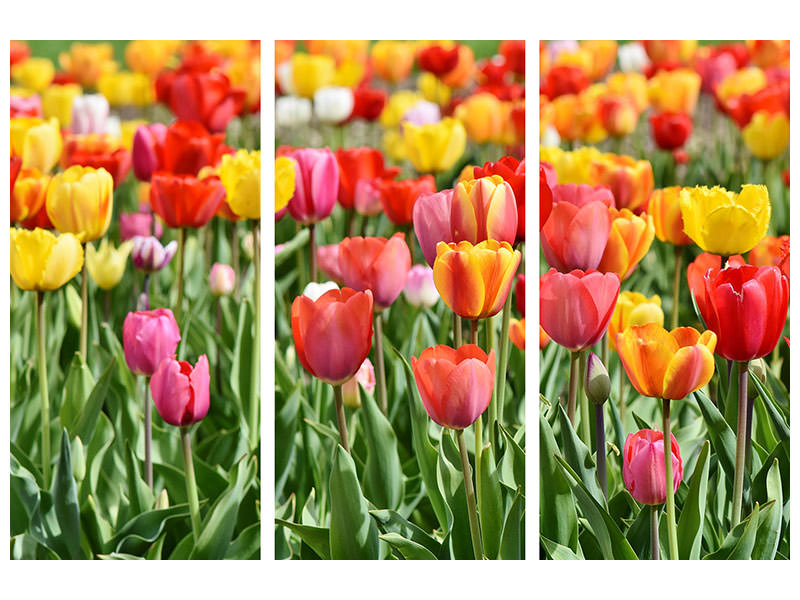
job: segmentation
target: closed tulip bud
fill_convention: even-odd
[[[279,127],[296,128],[307,124],[311,121],[312,111],[312,102],[307,98],[302,98],[295,96],[281,96],[275,100],[275,125]]]
[[[616,336],[617,353],[634,388],[642,395],[657,398],[679,400],[707,384],[714,373],[714,362],[713,353],[717,343],[717,337],[712,330],[701,333],[690,327],[681,327],[668,331],[656,323],[630,326]]]
[[[523,318],[519,320],[511,317],[509,325],[509,338],[516,347],[523,351],[525,350],[525,319]]]
[[[109,227],[113,209],[113,178],[106,170],[75,165],[54,176],[48,190],[46,204],[48,216],[55,227],[61,232],[74,233],[81,242],[93,241],[103,236]]]
[[[771,114],[765,111],[757,111],[747,126],[742,131],[742,135],[748,149],[752,155],[763,160],[769,160],[780,156],[789,145],[789,119],[783,113]]]
[[[299,296],[293,301],[291,310],[292,332],[298,359],[308,372],[319,379],[332,385],[342,384],[354,375],[367,357],[372,345],[373,302],[371,291],[357,292],[349,288],[327,291],[315,301],[303,295]],[[331,348],[336,348],[337,352],[331,352]]]
[[[682,189],[679,185],[665,188],[654,190],[650,198],[647,211],[653,218],[653,223],[656,237],[661,241],[670,243],[674,245],[687,245],[693,242],[684,231],[683,219],[680,207],[680,194]]]
[[[718,186],[711,188],[700,186],[681,190],[681,210],[686,234],[704,251],[722,255],[740,254],[751,250],[766,233],[769,225],[771,208],[767,186],[745,184],[738,195]]]
[[[628,209],[617,210],[612,207],[609,211],[611,218],[611,228],[606,246],[602,257],[597,269],[602,272],[615,272],[623,282],[631,275],[639,262],[645,255],[651,246],[655,233],[652,216],[645,213],[641,216],[635,215]]]
[[[762,357],[749,362],[748,366],[749,372],[765,386],[767,385],[767,366]],[[755,385],[748,385],[748,397],[751,401],[759,395],[758,390]]]
[[[235,286],[235,274],[233,268],[228,265],[217,263],[213,264],[209,274],[209,287],[213,296],[217,297],[231,295]]]
[[[76,134],[101,134],[106,132],[106,121],[109,115],[110,109],[108,101],[102,94],[90,94],[75,97],[73,102],[71,128],[72,132]]]
[[[338,244],[339,260],[339,270],[346,286],[359,291],[371,290],[376,310],[383,310],[392,304],[406,285],[411,265],[411,256],[403,234],[397,233],[388,239],[381,237],[360,237],[346,238]]]
[[[490,239],[473,246],[470,242],[448,243],[440,242],[437,246],[437,256],[433,267],[435,284],[440,295],[447,306],[462,318],[473,320],[490,317],[498,313],[505,302],[521,259],[521,252],[514,250],[508,242],[500,242]]]
[[[175,355],[177,345],[181,338],[178,325],[171,310],[161,308],[155,310],[134,312],[128,313],[123,324],[123,348],[126,362],[130,370],[137,375],[152,376],[162,361]]]
[[[50,291],[58,289],[75,276],[82,269],[84,257],[83,250],[77,237],[69,233],[64,233],[57,237],[47,230],[37,228],[33,230],[10,228],[10,261],[11,275],[18,288],[25,290]]]
[[[664,436],[662,432],[646,429],[627,435],[623,451],[623,466],[622,470],[624,483],[631,495],[639,502],[646,505],[660,505],[666,501],[665,462]],[[676,492],[683,478],[683,469],[679,446],[674,436],[670,433],[670,443],[673,480],[673,491]]]
[[[433,280],[433,271],[428,265],[413,265],[409,271],[408,276],[408,280],[403,290],[403,294],[407,302],[412,306],[429,308],[436,304],[440,297]]]
[[[120,213],[119,218],[119,224],[120,240],[125,241],[130,240],[137,236],[148,237],[151,235],[159,239],[163,233],[163,228],[159,222],[155,220],[155,228],[153,223],[155,218],[153,214],[141,211],[134,213]]]
[[[595,353],[590,352],[588,357],[585,388],[588,399],[595,405],[601,405],[608,399],[610,392],[610,379],[606,368],[601,359]]]
[[[302,148],[287,155],[295,161],[295,191],[288,204],[288,210],[293,219],[304,225],[316,223],[328,217],[332,211],[337,199],[339,184],[339,171],[338,164],[334,155],[329,149]]]
[[[666,112],[653,114],[649,117],[652,136],[658,147],[664,150],[671,151],[682,147],[686,142],[691,134],[693,125],[691,116],[681,113],[669,113]]]
[[[151,204],[154,211],[170,227],[176,228],[183,227],[199,228],[204,226],[215,214],[225,197],[225,188],[218,177],[210,177],[203,179],[198,179],[190,175],[173,175],[166,173],[160,172],[153,175],[151,185]]]
[[[66,84],[62,85],[52,85],[46,88],[42,93],[42,111],[45,119],[55,118],[58,120],[61,129],[66,129],[71,128],[73,104],[76,97],[80,96],[81,92],[81,87],[76,84]]]
[[[488,408],[494,386],[496,362],[494,351],[490,351],[488,357],[477,345],[469,344],[456,349],[443,345],[428,348],[423,351],[418,359],[412,356],[411,363],[417,387],[423,404],[430,417],[439,425],[454,429],[463,429],[471,425]]]
[[[406,152],[410,161],[419,172],[428,173],[446,171],[450,169],[463,154],[466,147],[466,130],[460,121],[447,117],[438,123],[420,126],[407,123],[403,125],[403,138]]]
[[[36,169],[21,169],[18,173],[16,181],[12,188],[10,207],[10,222],[21,222],[35,216],[44,205],[46,199],[47,191],[51,179],[49,175],[44,175]]]
[[[117,249],[104,238],[100,243],[99,248],[95,249],[94,244],[86,244],[86,266],[92,280],[103,290],[110,290],[118,284],[125,270],[127,259],[133,247],[133,241],[123,242]]]
[[[134,173],[137,179],[141,181],[150,181],[153,173],[162,169],[164,160],[163,151],[167,133],[167,127],[159,122],[138,127],[133,139],[132,161]]]
[[[558,344],[572,351],[580,351],[595,345],[605,333],[618,298],[620,282],[619,277],[614,273],[603,274],[596,271],[584,272],[580,270],[574,270],[568,273],[560,273],[552,267],[546,274],[540,277],[540,323],[546,333]]]
[[[164,488],[157,498],[155,505],[155,510],[161,510],[169,508],[169,498],[166,487]]]
[[[609,154],[604,154],[591,161],[588,171],[589,183],[596,185],[606,185],[610,187],[615,200],[616,208],[621,209],[626,208],[633,211],[645,205],[651,194],[654,184],[652,167],[649,161],[643,160],[636,160],[628,156]],[[558,182],[563,183],[560,176]]]
[[[318,89],[314,94],[314,112],[317,118],[321,123],[336,124],[343,122],[349,117],[353,109],[354,103],[354,99],[352,90],[346,87],[332,86],[328,86]]]
[[[303,295],[309,298],[313,301],[315,301],[328,291],[333,290],[339,290],[339,287],[336,282],[332,281],[320,283],[314,282],[309,282],[303,290]]]
[[[133,244],[132,253],[132,261],[135,267],[147,273],[159,271],[169,263],[177,250],[177,242],[173,240],[164,247],[158,239],[152,236],[135,236],[132,240]]]
[[[247,232],[242,238],[241,243],[241,247],[244,254],[248,259],[248,260],[252,261],[254,253],[254,238],[252,232]]]
[[[663,327],[664,317],[660,296],[654,295],[649,298],[640,293],[631,291],[621,291],[608,326],[608,335],[610,348],[616,351],[616,335],[634,325],[643,325],[647,323],[655,323]]]
[[[72,470],[72,474],[79,486],[85,475],[85,452],[83,446],[83,444],[77,435],[72,441],[70,445],[70,453]]]
[[[226,191],[226,200],[232,211],[239,217],[250,219],[260,219],[260,208],[261,204],[260,187],[261,174],[260,169],[260,151],[238,150],[234,155],[224,154],[219,170],[219,176]]]
[[[498,174],[465,182],[460,182],[456,185],[451,208],[451,240],[456,242],[461,241],[468,241],[473,244],[489,239],[514,243],[517,232],[517,207],[512,188]]]
[[[356,409],[361,408],[360,387],[363,387],[366,392],[371,395],[376,385],[374,368],[370,360],[366,358],[355,375],[342,384],[342,393],[344,405],[352,409]]]
[[[150,380],[150,388],[155,406],[164,421],[172,425],[184,427],[197,423],[205,417],[209,409],[209,384],[210,380],[208,359],[205,354],[199,357],[194,367],[190,363],[169,358],[163,359]]]
[[[58,161],[61,155],[62,147],[62,140],[58,122],[54,117],[47,120],[27,117],[11,118],[10,130],[11,155],[22,157],[22,168],[36,169],[43,173],[48,173]]]

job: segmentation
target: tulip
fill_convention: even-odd
[[[474,80],[475,66],[475,58],[474,53],[470,47],[464,44],[457,44],[457,61],[455,67],[441,76],[442,82],[449,87],[461,89],[466,87]]]
[[[59,63],[63,69],[83,86],[91,88],[96,86],[102,74],[115,71],[118,65],[113,61],[114,51],[110,43],[86,43],[76,42],[71,45],[69,52],[62,52],[59,56]]]
[[[665,112],[653,114],[650,117],[651,134],[658,147],[664,150],[671,151],[683,146],[691,134],[692,130],[692,120],[689,115],[681,113],[671,113]]]
[[[275,158],[275,212],[280,211],[286,207],[289,201],[294,194],[295,186],[295,163],[293,159],[285,156]]]
[[[401,123],[409,122],[419,126],[430,124],[435,124],[441,120],[441,112],[439,106],[435,103],[424,100],[420,100],[403,113]]]
[[[353,109],[354,103],[353,92],[348,87],[330,86],[326,86],[316,90],[313,97],[314,105],[314,112],[320,123],[334,124],[338,124],[346,120],[350,115]]]
[[[771,209],[767,186],[744,184],[739,195],[718,186],[711,188],[700,186],[681,190],[681,210],[686,234],[705,251],[723,255],[737,254],[749,251],[766,233],[769,224]]]
[[[338,290],[340,289],[336,282],[332,281],[321,283],[309,282],[303,290],[303,295],[314,301],[318,300],[323,294],[331,290]],[[317,250],[321,250],[324,247],[321,247]]]
[[[155,90],[150,78],[146,74],[129,72],[105,73],[98,81],[98,91],[107,99],[109,104],[114,107],[131,106],[144,107],[152,104],[155,100]]]
[[[165,246],[162,246],[158,239],[152,236],[141,236],[137,235],[132,238],[133,245],[132,250],[132,261],[135,267],[147,273],[155,272],[160,270],[168,264],[177,250],[178,245],[176,241],[172,241]]]
[[[407,283],[403,289],[403,294],[407,302],[412,306],[429,308],[436,304],[440,297],[433,280],[433,271],[429,266],[423,265],[413,265],[409,270]]]
[[[224,133],[211,133],[201,124],[197,122],[177,120],[168,127],[163,141],[163,162],[158,163],[162,166],[158,169],[175,174],[184,174],[197,175],[204,166],[216,166],[224,155],[232,152],[231,148],[224,144],[225,137]],[[158,146],[156,142],[156,153],[158,154]],[[159,154],[159,162],[162,159]]]
[[[131,165],[131,154],[129,150],[119,144],[118,139],[105,134],[101,135],[88,134],[90,135],[68,135],[65,140],[61,163],[64,168],[74,165],[80,165],[97,169],[105,169],[112,177],[115,189],[121,184],[129,172]]]
[[[516,203],[511,186],[498,175],[457,183],[453,197],[450,216],[451,226],[451,238],[453,242],[468,241],[473,244],[489,239],[514,243],[517,231],[517,216]]]
[[[161,169],[164,161],[163,154],[165,141],[167,133],[167,127],[160,123],[154,123],[147,125],[143,125],[137,128],[133,141],[132,159],[134,174],[141,181],[150,181],[153,173]]]
[[[406,285],[411,264],[411,256],[402,233],[396,233],[392,238],[358,237],[344,239],[339,245],[339,269],[346,286],[359,291],[371,290],[376,310],[380,311],[391,305]]]
[[[489,239],[474,246],[467,241],[451,243],[440,242],[437,246],[437,257],[433,265],[434,281],[442,299],[453,312],[465,319],[474,320],[493,316],[499,312],[505,302],[521,259],[521,252],[513,249],[508,242]]]
[[[38,228],[31,231],[17,228],[10,228],[11,242],[10,248],[11,276],[19,289],[43,292],[58,289],[75,276],[80,270],[84,261],[83,250],[77,237],[69,233],[63,233],[58,237],[48,231]]]
[[[384,108],[388,99],[388,95],[384,90],[365,87],[358,87],[352,91],[354,102],[352,111],[347,121],[362,119],[366,121],[374,121],[378,119]]]
[[[611,349],[616,351],[616,338],[618,333],[622,333],[631,326],[653,323],[663,326],[664,316],[661,306],[661,299],[657,294],[649,298],[640,293],[631,291],[621,291],[608,326],[609,341]]]
[[[551,339],[544,329],[539,324],[539,349],[544,350],[551,340]]]
[[[75,165],[54,176],[48,189],[46,203],[47,213],[51,221],[60,232],[74,233],[82,243],[98,239],[104,235],[110,224],[113,206],[113,180],[110,174],[103,168],[98,169]]]
[[[570,94],[577,94],[589,86],[589,82],[583,70],[579,67],[568,65],[560,65],[550,69],[546,76],[543,91],[551,100],[558,97]]]
[[[502,127],[500,101],[492,94],[485,92],[471,95],[457,106],[454,115],[458,119],[463,123],[469,139],[478,144],[484,144],[496,138]]]
[[[435,182],[433,176],[428,174],[415,179],[396,181],[388,179],[378,179],[375,184],[380,193],[380,199],[387,217],[396,225],[412,224],[414,207],[418,198],[425,194],[431,194],[435,192]]]
[[[167,226],[175,228],[199,228],[205,225],[214,215],[225,196],[225,189],[219,178],[211,177],[204,179],[198,179],[190,175],[175,175],[164,172],[153,173],[150,191],[150,199],[154,212],[163,219]]]
[[[408,158],[417,170],[426,173],[446,171],[451,168],[462,155],[466,146],[466,130],[460,121],[447,117],[435,124],[417,126],[406,122],[403,127],[403,139]]]
[[[540,181],[540,185],[539,196],[540,200],[539,211],[539,231],[541,232],[552,211],[553,205],[553,189],[557,182],[557,176],[554,168],[549,163],[540,161],[539,171]]]
[[[451,242],[451,207],[454,190],[448,189],[439,192],[419,195],[413,206],[412,219],[416,236],[428,265],[432,267],[437,255],[436,248],[439,241]]]
[[[664,461],[664,436],[662,432],[648,429],[644,429],[627,435],[623,451],[623,479],[626,487],[633,497],[639,502],[646,505],[662,505],[666,499],[666,488],[662,465]],[[679,447],[674,435],[670,435],[671,445],[671,459],[673,475],[673,492],[677,491],[683,477],[682,461]]]
[[[519,320],[514,318],[510,319],[509,334],[509,338],[514,345],[519,349],[525,351],[525,319],[523,318]]]
[[[688,115],[693,114],[696,105],[701,83],[701,77],[694,71],[687,69],[678,69],[671,71],[660,70],[648,83],[648,96],[652,107],[659,112],[682,113]]]
[[[177,345],[181,338],[179,328],[171,310],[161,308],[155,310],[128,313],[123,324],[123,346],[126,362],[131,371],[138,375],[153,376],[162,361],[175,356]]]
[[[335,69],[335,60],[329,56],[297,53],[291,57],[291,72],[292,92],[302,97],[311,98],[317,90],[331,83],[334,77]]]
[[[626,72],[641,72],[648,65],[649,59],[643,45],[638,42],[631,42],[626,44],[621,45],[618,50],[618,58],[621,71]]]
[[[704,275],[711,269],[710,277],[713,279],[725,265],[722,265],[722,260],[719,255],[706,253],[701,253],[693,262],[688,265],[686,274],[689,287],[700,315],[704,313],[706,302],[706,296],[704,279]],[[746,263],[739,254],[728,257],[727,266],[740,266]]]
[[[481,167],[475,167],[473,177],[477,179],[493,175],[499,175],[512,189],[516,203],[517,213],[517,226],[516,241],[525,240],[525,160],[519,161],[511,156],[504,156],[499,161],[486,163]]]
[[[295,161],[295,192],[288,204],[289,212],[294,219],[304,225],[314,224],[329,216],[335,204],[339,186],[339,171],[334,154],[328,149],[303,148],[292,152],[287,155]]]
[[[21,169],[18,173],[16,181],[12,186],[10,209],[10,222],[21,222],[36,215],[44,205],[49,184],[51,180],[50,176],[44,175],[35,169]]]
[[[700,48],[694,59],[694,68],[701,77],[701,91],[708,94],[713,94],[716,86],[728,76],[737,70],[737,62],[735,57],[731,54],[726,52],[716,53],[709,47]]]
[[[66,129],[71,126],[72,118],[73,102],[81,93],[81,87],[76,84],[64,84],[62,85],[49,85],[42,93],[42,112],[45,119],[55,118],[58,120],[61,129]]]
[[[281,96],[275,100],[275,125],[279,127],[296,128],[310,123],[312,112],[312,104],[310,100],[306,98],[301,98],[294,96]]]
[[[651,215],[637,216],[627,209],[618,210],[614,208],[610,208],[611,229],[609,234],[608,241],[597,269],[602,272],[614,272],[620,276],[621,281],[626,280],[632,273],[638,263],[648,251],[655,235],[653,220]]]
[[[169,40],[133,40],[125,46],[125,61],[132,71],[149,75],[153,77],[163,70],[179,46],[180,42]]]
[[[635,130],[638,117],[636,106],[630,98],[620,95],[611,94],[600,97],[598,105],[601,122],[605,130],[613,137],[621,138],[627,136]]]
[[[73,99],[72,112],[71,129],[74,134],[101,134],[106,132],[106,121],[109,115],[109,102],[102,94],[79,95]]]
[[[779,65],[786,63],[788,66],[790,42],[787,40],[746,40],[747,48],[755,64],[763,68]]]
[[[214,263],[209,274],[209,287],[213,296],[217,297],[230,295],[233,291],[236,282],[235,275],[233,268],[228,265],[218,263]]]
[[[517,281],[515,287],[516,303],[516,307],[521,316],[524,318],[526,310],[525,307],[525,275],[520,273],[517,277]]]
[[[357,185],[361,180],[392,179],[400,171],[395,167],[387,169],[384,165],[383,155],[377,150],[367,147],[357,148],[338,148],[335,154],[339,169],[339,180],[338,201],[343,208],[352,209],[354,205]]]
[[[53,64],[48,58],[32,57],[20,63],[13,65],[11,69],[11,78],[22,87],[38,92],[44,91],[50,84],[55,74],[55,69]]]
[[[370,49],[372,64],[378,76],[387,82],[396,83],[406,79],[412,70],[414,62],[414,46],[412,42],[389,40],[382,40],[376,42]]]
[[[228,154],[223,156],[219,171],[219,175],[226,192],[226,201],[234,213],[240,217],[250,219],[260,219],[260,182],[261,178],[260,165],[260,151],[239,150],[233,155]]]
[[[755,266],[779,266],[784,259],[787,253],[790,239],[788,235],[783,235],[779,237],[771,236],[765,236],[750,252],[748,256],[748,263]]]
[[[680,194],[682,187],[674,186],[652,191],[650,198],[647,211],[653,218],[653,223],[656,237],[661,241],[680,246],[691,244],[692,240],[684,232],[683,218],[680,208]]]
[[[344,283],[339,264],[339,243],[322,246],[319,246],[316,250],[316,254],[315,259],[323,273],[328,275],[333,280],[340,284]]]
[[[628,156],[609,154],[604,154],[591,161],[589,168],[589,183],[596,185],[606,185],[610,187],[615,199],[616,207],[620,209],[627,208],[634,211],[646,203],[653,188],[654,183],[651,163],[645,160],[636,160]],[[559,183],[566,183],[560,176]]]
[[[409,90],[401,90],[392,94],[379,119],[380,124],[385,130],[397,128],[404,121],[406,113],[421,102],[426,102],[419,93]]]
[[[62,146],[62,141],[57,119],[53,118],[46,120],[35,118],[19,117],[10,120],[10,130],[11,155],[22,157],[22,168],[36,169],[43,173],[48,173],[57,162],[61,154]]]
[[[457,45],[446,46],[438,44],[433,44],[420,50],[417,57],[420,69],[427,71],[438,77],[439,77],[453,70],[458,63],[459,57],[459,50]]]
[[[344,405],[349,408],[354,409],[360,408],[361,404],[360,393],[359,387],[363,387],[366,392],[371,395],[376,385],[374,370],[373,365],[367,357],[353,377],[346,381],[342,386],[342,392]]]
[[[119,232],[121,241],[126,241],[132,239],[137,236],[142,236],[146,237],[152,235],[158,239],[163,233],[163,228],[159,222],[155,220],[153,214],[149,212],[149,206],[145,205],[146,210],[142,210],[134,213],[120,213],[119,218]]]
[[[548,163],[552,166],[556,173],[557,181],[553,181],[551,185],[558,183],[562,184],[571,183],[584,183],[593,185],[604,184],[600,181],[595,182],[592,174],[594,170],[593,163],[602,159],[608,160],[615,155],[604,155],[596,148],[592,146],[584,146],[572,151],[564,151],[556,147],[545,147],[540,149],[540,161]],[[614,187],[610,185],[613,194]]]
[[[220,71],[208,72],[177,72],[164,85],[159,97],[164,99],[178,119],[199,122],[212,133],[224,132],[230,120],[242,110],[245,98],[245,90],[231,85],[230,81],[226,75]]]
[[[381,192],[378,186],[382,179],[377,177],[376,179],[362,179],[358,180],[355,187],[354,196],[353,207],[356,212],[364,216],[378,216],[383,210],[383,206],[381,200]],[[391,177],[395,176],[392,173]]]
[[[127,259],[133,247],[133,241],[123,242],[117,249],[104,238],[99,245],[99,249],[95,249],[94,244],[87,244],[85,258],[88,272],[91,277],[100,288],[108,291],[117,285],[121,279],[126,266]]]
[[[757,111],[747,126],[741,132],[746,145],[751,154],[763,160],[769,160],[781,155],[788,146],[789,142],[789,119],[783,113],[779,113],[771,115],[763,111]]]

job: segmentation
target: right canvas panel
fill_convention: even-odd
[[[653,40],[641,41],[540,41],[540,223],[539,298],[540,558],[558,559],[789,559],[789,42],[777,40],[737,41]]]

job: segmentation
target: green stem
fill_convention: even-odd
[[[738,362],[739,378],[737,424],[737,437],[734,481],[732,523],[733,528],[740,522],[741,516],[746,450],[747,411],[748,361]]]
[[[597,477],[601,486],[604,498],[608,501],[605,448],[604,405],[599,404],[595,406],[596,432],[597,471]]]
[[[663,434],[665,474],[665,481],[668,531],[670,555],[670,560],[678,560],[678,545],[675,515],[675,509],[674,490],[672,466],[671,431],[670,414],[670,399],[662,399],[662,406]]]
[[[377,365],[376,374],[378,393],[379,405],[384,415],[388,417],[388,405],[384,359],[382,337],[382,317],[381,313],[374,313],[374,319],[375,341],[375,356]]]
[[[621,423],[624,427],[626,418],[625,403],[624,378],[625,378],[624,368],[620,361],[620,364],[618,374],[619,396],[619,403],[620,417]]]
[[[659,533],[658,529],[659,523],[659,517],[660,505],[650,505],[650,530],[651,552],[651,560],[659,560]]]
[[[482,417],[480,414],[474,423],[474,437],[475,449],[474,453],[475,459],[476,484],[477,492],[477,500],[480,510],[481,498],[481,456],[483,444],[482,439],[483,430],[482,421]],[[470,320],[471,344],[478,345],[478,320]]]
[[[489,433],[490,442],[494,452],[496,452],[497,446],[496,441],[496,429],[495,424],[497,421],[497,386],[494,385],[488,411]],[[493,321],[494,317],[490,317],[484,320],[487,340],[487,352],[491,352],[495,345],[495,330]]]
[[[47,360],[45,336],[44,305],[44,292],[36,290],[36,325],[39,378],[41,409],[42,435],[42,471],[44,478],[45,488],[49,488],[50,478],[50,460],[51,456],[50,435],[50,409],[47,376]]]
[[[601,359],[604,365],[608,366],[609,350],[609,340],[608,333],[607,330],[601,339]]]
[[[232,228],[231,247],[231,261],[235,276],[234,297],[238,303],[240,299],[240,280],[239,257],[238,221],[231,221]]]
[[[471,536],[474,554],[476,560],[482,559],[483,553],[476,507],[475,494],[473,486],[471,472],[466,444],[463,435],[463,430],[456,430],[456,435],[460,452],[465,488],[469,518]]]
[[[253,266],[254,270],[253,289],[254,328],[253,335],[254,342],[251,355],[249,419],[250,447],[254,451],[258,445],[260,436],[259,423],[259,410],[260,388],[259,382],[260,367],[260,243],[259,220],[255,219],[252,222],[253,244]]]
[[[315,226],[313,223],[309,225],[309,242],[310,264],[310,282],[317,282],[317,270],[316,249],[315,230]]]
[[[181,227],[178,234],[179,238],[178,261],[178,290],[177,303],[175,313],[176,320],[180,327],[182,312],[182,307],[184,291],[184,267],[185,257],[186,235],[186,228]]]
[[[350,453],[350,448],[349,444],[346,420],[343,401],[342,384],[338,385],[333,385],[334,396],[335,400],[337,419],[337,423],[340,439],[340,443],[346,452]]]
[[[578,387],[580,352],[578,351],[572,351],[570,355],[570,368],[569,387],[567,409],[567,415],[573,428],[575,427],[575,417],[577,402],[577,393]]]
[[[80,351],[80,358],[83,365],[86,365],[87,361],[88,335],[88,271],[85,259],[82,267],[81,288],[81,310]],[[84,242],[83,247],[85,257],[85,251],[86,245]]]
[[[201,522],[199,508],[198,494],[194,471],[189,427],[180,427],[187,494],[190,511],[194,542],[197,544],[200,534],[200,528]]]
[[[503,309],[502,316],[502,323],[500,337],[500,345],[499,362],[496,377],[496,387],[498,388],[497,401],[497,420],[502,424],[505,394],[506,372],[509,355],[509,334],[512,293],[510,289]],[[491,427],[494,428],[494,423]]]
[[[581,418],[579,436],[587,447],[591,449],[591,429],[590,418],[589,401],[584,392],[584,387],[586,375],[587,357],[587,351],[581,351],[580,356],[578,375],[578,388],[577,401],[580,406]]]
[[[145,376],[138,376],[144,383],[143,395],[144,407],[145,433],[144,449],[145,453],[145,460],[144,469],[146,482],[150,489],[153,490],[153,475],[151,450],[152,442],[152,405],[148,394],[149,387],[148,378]]]
[[[682,246],[676,244],[675,249],[675,262],[673,286],[673,302],[671,318],[671,325],[670,329],[674,329],[678,326],[680,289],[682,270],[682,256],[683,258]]]
[[[461,322],[461,318],[455,312],[453,315],[453,330],[454,346],[456,349],[463,345],[462,334]]]

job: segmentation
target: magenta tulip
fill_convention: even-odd
[[[288,205],[288,211],[295,220],[305,225],[316,223],[326,218],[330,215],[337,200],[339,187],[339,168],[334,154],[329,149],[301,148],[286,155],[295,160],[295,191]]]
[[[167,133],[167,127],[159,122],[138,127],[133,138],[132,154],[133,168],[136,178],[141,181],[150,181],[152,174],[157,171],[162,170],[163,160],[163,148]]]
[[[664,444],[664,436],[662,432],[648,429],[644,429],[628,435],[624,444],[622,473],[624,482],[631,495],[640,503],[648,505],[662,505],[666,499]],[[682,460],[679,447],[674,435],[670,434],[671,444],[672,473],[674,486],[673,491],[677,491],[683,476]]]
[[[159,238],[163,235],[163,228],[160,222],[155,221],[155,232],[153,226],[154,217],[152,213],[139,211],[134,213],[120,213],[119,218],[120,240],[125,241],[131,239],[137,236],[147,237],[152,236]]]
[[[155,310],[134,312],[128,313],[123,324],[123,348],[126,361],[131,371],[138,375],[152,376],[158,367],[160,362],[175,355],[177,345],[181,338],[178,325],[170,309],[161,308]]]
[[[164,421],[172,425],[184,427],[200,421],[205,417],[209,409],[209,366],[207,356],[201,354],[193,368],[187,361],[178,361],[173,358],[164,359],[152,377],[150,383],[150,388],[156,408]]]
[[[179,245],[173,240],[165,246],[162,246],[159,240],[152,236],[135,236],[133,239],[133,247],[131,255],[132,261],[136,268],[148,273],[159,271],[167,265],[175,254]]]

